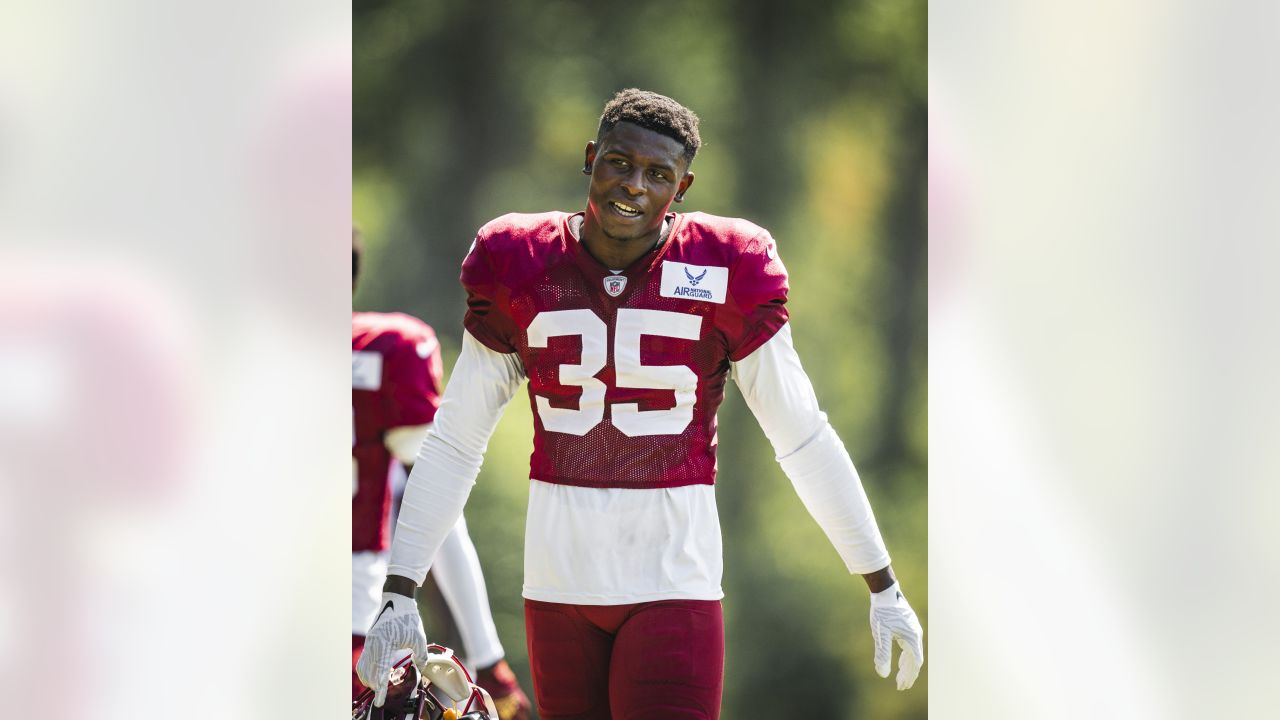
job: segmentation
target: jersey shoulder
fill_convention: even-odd
[[[556,211],[536,214],[516,213],[506,214],[487,223],[478,230],[475,242],[463,263],[461,280],[466,288],[483,287],[494,283],[508,287],[518,286],[524,281],[540,276],[550,266],[567,256],[567,245],[563,230],[568,213]]]
[[[766,229],[750,221],[742,218],[720,216],[698,211],[682,215],[685,227],[688,231],[697,233],[706,239],[730,245],[741,245],[761,236],[769,235]]]
[[[487,253],[494,259],[507,259],[513,256],[532,255],[563,244],[561,230],[567,214],[563,212],[531,213],[510,213],[494,219],[482,226],[477,233],[477,245],[483,245]]]
[[[421,354],[420,348],[427,344],[427,355],[433,349],[437,338],[433,328],[419,318],[403,313],[356,312],[352,315],[353,349],[371,350],[389,354],[397,350],[413,348]]]
[[[744,255],[762,255],[771,256],[776,253],[773,249],[773,239],[767,230],[750,221],[740,218],[718,216],[700,212],[694,212],[680,216],[682,221],[676,236],[682,251],[701,258],[705,262],[719,262],[732,266]]]
[[[478,237],[483,238],[492,243],[500,243],[506,240],[516,241],[558,231],[560,225],[568,214],[560,211],[552,211],[540,213],[507,213],[484,224],[477,233]]]

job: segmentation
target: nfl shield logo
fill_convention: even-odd
[[[620,295],[626,287],[627,281],[627,277],[619,275],[604,278],[604,287],[607,293],[612,297],[616,297]]]

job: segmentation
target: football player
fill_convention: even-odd
[[[410,599],[466,502],[488,440],[505,406],[526,379],[535,422],[523,577],[527,638],[538,710],[546,720],[630,718],[718,718],[723,680],[722,547],[714,494],[717,411],[727,380],[734,380],[771,443],[783,470],[852,573],[861,574],[869,587],[875,670],[887,678],[894,642],[902,647],[896,685],[910,688],[924,660],[921,626],[898,583],[859,477],[840,439],[828,423],[792,344],[787,308],[788,277],[771,234],[746,220],[669,212],[695,181],[689,167],[700,145],[697,116],[673,99],[629,88],[605,105],[595,140],[586,143],[583,173],[591,177],[584,211],[504,215],[481,228],[462,266],[461,281],[468,295],[462,352],[406,489],[380,606],[387,608],[369,632],[388,651],[360,659],[360,674],[375,685],[387,676],[397,647],[420,647],[426,641]]]
[[[353,699],[364,690],[354,667],[363,650],[384,652],[376,640],[371,644],[364,634],[380,614],[379,588],[387,573],[388,519],[393,501],[390,474],[395,461],[411,466],[439,408],[442,367],[440,351],[434,331],[419,319],[399,313],[352,312],[353,486],[352,607]],[[490,610],[483,575],[463,518],[459,516],[443,539],[432,570],[460,633],[470,662],[477,670],[477,682],[493,696],[503,720],[528,720],[529,703],[505,660]],[[358,274],[361,252],[360,233],[353,228],[353,291]],[[385,694],[385,683],[369,686]]]

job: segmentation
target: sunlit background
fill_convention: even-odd
[[[132,719],[170,715],[216,719],[341,716],[349,701],[347,647],[349,508],[343,477],[350,431],[347,350],[351,74],[349,7],[332,3],[51,2],[8,2],[0,12],[0,541],[0,717]]]
[[[1278,352],[1275,317],[1280,155],[1275,133],[1280,115],[1275,86],[1277,6],[1257,3],[1087,2],[1070,3],[936,3],[930,6],[930,435],[931,705],[942,718],[1249,718],[1274,716],[1275,637],[1280,563],[1276,563]]]
[[[477,226],[507,209],[576,209],[586,186],[577,166],[602,102],[621,85],[644,85],[675,96],[701,113],[706,141],[686,208],[746,216],[772,229],[793,277],[796,342],[863,475],[909,595],[925,615],[928,660],[920,686],[902,695],[871,675],[863,592],[796,501],[733,391],[723,413],[721,479],[731,631],[726,720],[827,709],[836,717],[921,717],[960,718],[1270,718],[1279,576],[1277,572],[1276,337],[1280,107],[1273,94],[1280,9],[1257,2],[939,3],[930,8],[927,81],[922,7],[894,2],[786,3],[507,4],[486,19],[456,2],[356,5],[323,2],[179,4],[145,0],[93,4],[19,0],[0,9],[0,681],[5,717],[194,718],[343,717],[349,696],[347,248],[352,217],[369,231],[372,279],[357,307],[414,311],[436,325],[454,351],[461,308],[455,269]],[[473,525],[513,657],[523,644],[515,608],[529,436],[526,408],[511,407],[477,489]],[[925,416],[921,219],[928,186],[928,420]],[[926,426],[929,528],[924,525]]]

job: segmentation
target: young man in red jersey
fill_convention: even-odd
[[[390,477],[396,462],[412,466],[439,406],[442,366],[439,344],[431,327],[417,318],[401,313],[353,312],[352,321],[353,488],[352,605],[353,699],[365,689],[354,670],[366,642],[365,632],[373,623],[379,611],[379,588],[386,576],[390,513],[394,502]],[[461,515],[444,537],[432,570],[464,643],[467,661],[477,669],[477,682],[492,694],[502,720],[529,720],[530,705],[505,660],[493,621],[478,557]],[[361,249],[359,233],[353,227],[353,288],[359,272]],[[386,683],[374,687],[385,693]]]
[[[694,182],[689,167],[700,144],[696,115],[667,96],[626,89],[606,105],[595,141],[586,144],[584,172],[591,177],[585,212],[503,216],[482,227],[463,265],[461,281],[468,294],[463,351],[407,488],[382,599],[386,611],[369,632],[381,652],[365,654],[358,669],[367,682],[385,679],[396,648],[422,649],[426,640],[410,600],[443,537],[462,509],[501,411],[527,377],[535,427],[525,558],[526,629],[538,708],[546,720],[710,719],[719,717],[724,658],[721,539],[714,497],[716,414],[727,379],[736,381],[798,493],[852,572],[862,574],[870,590],[876,670],[887,678],[894,641],[902,646],[897,687],[910,688],[923,661],[922,628],[900,589],[856,470],[818,403],[793,347],[786,306],[787,274],[769,232],[744,220],[668,212]]]

